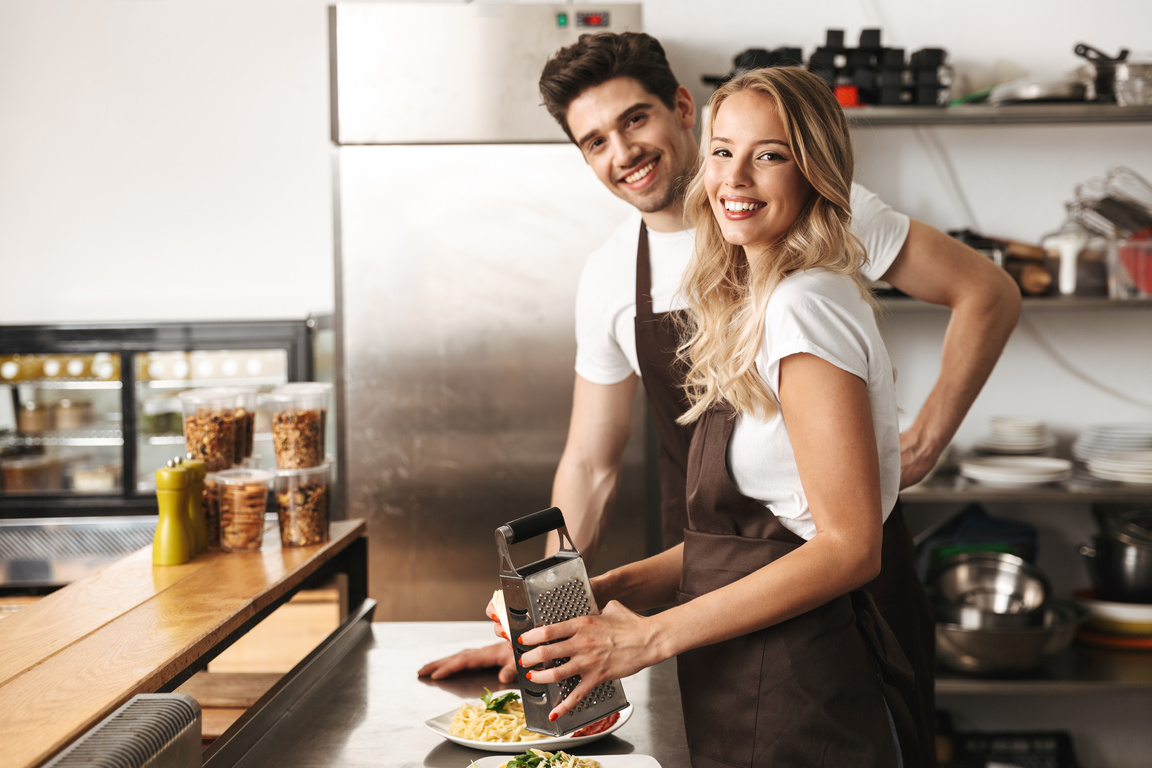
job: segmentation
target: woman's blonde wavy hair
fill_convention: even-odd
[[[687,368],[686,389],[691,407],[678,421],[683,424],[694,422],[712,405],[725,400],[738,412],[768,417],[776,413],[778,405],[754,363],[763,337],[767,302],[776,286],[791,273],[818,267],[855,277],[865,260],[864,248],[850,228],[850,197],[854,160],[849,129],[842,110],[824,80],[796,66],[754,70],[727,82],[716,91],[709,103],[708,120],[701,139],[703,163],[690,184],[685,201],[686,214],[696,227],[695,253],[680,287],[690,309],[682,337],[687,338],[678,351]],[[806,205],[773,249],[770,258],[758,260],[753,270],[742,247],[725,242],[705,189],[704,178],[714,122],[723,103],[734,94],[752,90],[769,96],[778,110],[794,160],[812,189]],[[871,302],[869,291],[860,283],[862,294]]]

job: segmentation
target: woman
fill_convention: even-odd
[[[561,717],[597,685],[677,655],[692,765],[885,766],[918,764],[912,725],[894,687],[908,684],[908,666],[868,596],[856,590],[879,573],[882,523],[895,502],[899,479],[899,447],[892,370],[865,290],[855,276],[864,252],[848,228],[853,155],[846,121],[824,82],[801,69],[756,70],[726,83],[713,97],[703,143],[704,162],[689,191],[686,206],[697,227],[697,253],[683,286],[694,323],[684,349],[691,408],[682,419],[698,423],[688,463],[689,528],[682,546],[610,572],[592,581],[603,613],[532,630],[520,642],[535,647],[520,658],[536,682],[547,684],[579,674],[582,680],[552,714]],[[674,602],[678,605],[648,618],[632,611]],[[568,661],[552,669],[545,663],[566,656]]]

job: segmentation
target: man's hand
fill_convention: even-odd
[[[900,434],[900,458],[901,462],[900,485],[901,490],[916,484],[923,480],[938,462],[941,454],[926,447],[914,431],[910,430]]]
[[[495,667],[499,667],[498,679],[502,683],[510,683],[518,679],[511,647],[507,642],[498,642],[491,645],[480,648],[462,650],[450,656],[430,662],[417,671],[419,676],[439,680],[469,670]]]

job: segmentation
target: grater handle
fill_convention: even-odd
[[[552,507],[547,509],[525,516],[507,523],[498,529],[503,534],[503,538],[510,544],[524,541],[566,526],[561,511],[558,507]]]

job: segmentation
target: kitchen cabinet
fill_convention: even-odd
[[[170,458],[184,453],[182,418],[176,394],[187,389],[211,386],[246,386],[266,390],[286,382],[313,378],[313,331],[309,320],[114,325],[0,326],[0,514],[0,518],[90,515],[155,514],[153,472]],[[257,452],[272,457],[270,435],[257,424]]]

